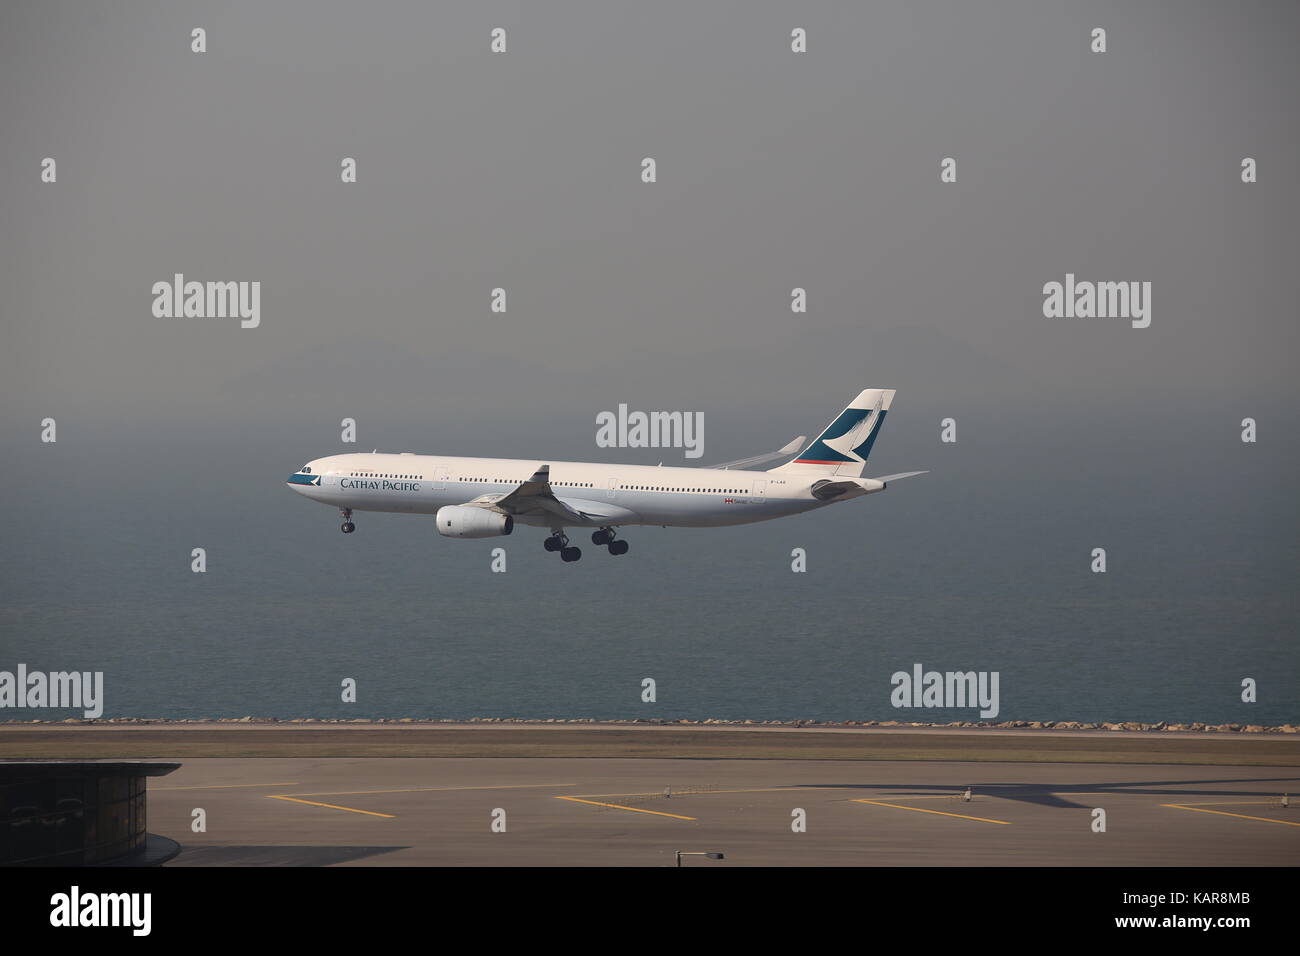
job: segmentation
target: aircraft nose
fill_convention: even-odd
[[[289,475],[286,482],[292,489],[301,493],[305,493],[308,488],[319,486],[321,482],[320,476],[315,474],[299,472]]]

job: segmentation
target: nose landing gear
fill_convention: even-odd
[[[355,531],[355,525],[351,520],[352,510],[346,508],[340,510],[340,514],[344,519],[341,525],[341,531],[346,534],[351,533]]]

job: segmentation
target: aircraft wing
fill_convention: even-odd
[[[632,514],[622,507],[579,499],[556,497],[549,481],[549,465],[543,463],[532,476],[508,494],[488,494],[466,502],[467,506],[485,508],[523,519],[551,520],[556,525],[597,526],[627,519]]]
[[[500,498],[497,503],[505,510],[521,504],[527,499],[535,498],[554,499],[553,491],[549,482],[549,464],[542,464],[531,477],[521,484],[515,490]]]
[[[790,456],[799,452],[803,447],[807,436],[799,436],[776,451],[774,451],[751,457],[708,466],[715,469],[727,469],[755,465]]]

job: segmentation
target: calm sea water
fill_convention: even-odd
[[[587,542],[581,562],[568,566],[541,549],[542,533],[526,528],[503,540],[455,541],[438,537],[429,518],[362,514],[355,535],[340,535],[334,513],[283,488],[286,473],[329,448],[290,446],[256,433],[234,441],[124,436],[116,443],[25,444],[13,463],[1,563],[0,669],[105,671],[107,717],[522,717],[974,720],[973,711],[892,709],[889,676],[920,661],[927,669],[999,671],[1001,719],[1170,720],[1277,724],[1299,720],[1296,509],[1290,471],[1261,451],[1251,464],[1231,464],[1229,443],[1211,475],[1189,444],[1098,457],[1039,447],[1031,460],[1011,443],[977,462],[944,448],[900,445],[875,473],[928,465],[936,470],[877,495],[801,517],[731,530],[631,529],[629,555],[615,559]],[[350,676],[359,684],[357,704],[340,702],[340,681]],[[1109,572],[1090,573],[1090,550],[1107,548]],[[208,573],[190,572],[190,549],[207,548]],[[490,552],[506,547],[509,572],[491,573]],[[791,549],[807,549],[807,573],[791,573]],[[1242,679],[1258,681],[1258,703],[1240,702]],[[658,702],[641,702],[641,681],[656,680]]]

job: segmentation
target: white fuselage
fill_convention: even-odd
[[[603,517],[586,521],[564,520],[565,526],[644,525],[711,527],[752,523],[813,510],[832,502],[815,498],[810,489],[818,476],[779,475],[772,472],[551,461],[549,475],[553,494],[567,503],[590,503]],[[537,459],[458,458],[409,454],[364,453],[338,455],[312,461],[290,480],[292,489],[309,498],[344,510],[434,514],[444,506],[465,504],[486,495],[508,495],[531,477],[544,462]],[[558,522],[545,516],[517,520],[543,528]]]

